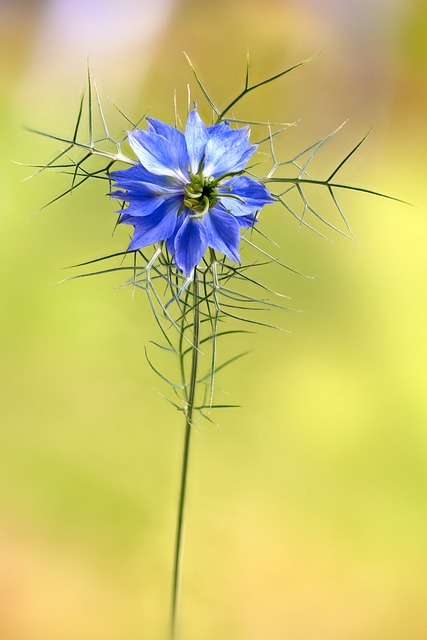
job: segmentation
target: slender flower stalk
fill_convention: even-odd
[[[175,113],[175,127],[153,118],[133,120],[117,107],[130,129],[124,137],[116,139],[111,136],[98,92],[88,73],[87,112],[87,133],[82,137],[85,97],[81,99],[73,132],[69,138],[38,132],[60,144],[62,150],[45,165],[33,165],[36,174],[46,170],[68,174],[72,185],[41,208],[58,201],[88,181],[104,180],[105,192],[120,203],[118,223],[133,226],[132,238],[126,250],[82,263],[78,267],[119,258],[121,265],[80,273],[76,278],[119,272],[127,277],[126,285],[143,292],[163,338],[163,344],[151,343],[178,360],[181,377],[180,384],[157,369],[146,351],[148,365],[172,390],[172,398],[165,398],[186,417],[174,552],[170,628],[170,640],[176,640],[182,559],[184,522],[191,438],[191,433],[196,419],[203,418],[212,422],[211,411],[237,406],[218,403],[214,397],[214,385],[218,372],[245,354],[234,355],[217,364],[217,341],[219,337],[248,333],[242,326],[278,328],[256,314],[271,309],[289,309],[271,300],[286,297],[268,287],[258,275],[265,265],[283,267],[294,273],[298,273],[271,254],[269,244],[275,244],[260,229],[259,218],[266,205],[269,214],[289,213],[302,225],[322,235],[318,227],[323,225],[348,237],[353,236],[337,197],[344,190],[395,199],[371,190],[344,184],[335,177],[365,140],[365,135],[324,180],[313,176],[311,162],[339,129],[321,138],[291,158],[279,161],[275,147],[276,137],[287,130],[289,123],[256,122],[228,117],[247,95],[295,70],[307,60],[258,82],[251,83],[248,60],[243,86],[223,109],[214,103],[189,60],[196,83],[212,112],[210,127],[201,120],[196,106],[188,113],[184,130],[178,128],[179,116]],[[313,195],[317,189],[328,195],[329,209],[320,208]],[[255,125],[259,134],[255,143],[249,142],[250,130],[243,125]],[[128,157],[121,148],[127,140],[137,159]],[[94,111],[97,107],[100,127],[94,126]],[[254,173],[265,160],[263,177]],[[202,373],[202,356],[207,365]],[[124,262],[130,254],[131,264]],[[246,253],[241,257],[241,245]]]
[[[200,310],[199,277],[196,269],[194,269],[193,290],[193,323],[191,353],[191,368],[189,384],[188,402],[185,413],[185,430],[181,474],[175,543],[173,573],[171,616],[170,640],[175,640],[176,636],[177,622],[177,609],[180,583],[185,506],[189,460],[191,433],[192,429],[196,395],[200,346]]]

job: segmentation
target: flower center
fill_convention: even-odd
[[[191,182],[186,185],[184,189],[184,206],[195,212],[191,217],[201,217],[212,207],[218,202],[219,198],[218,193],[216,189],[217,183],[213,177],[208,178],[200,175],[190,174]]]

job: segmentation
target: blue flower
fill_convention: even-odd
[[[189,115],[184,133],[175,128],[153,118],[147,118],[148,130],[136,130],[128,132],[128,140],[140,163],[124,170],[116,171],[110,174],[118,189],[110,196],[128,203],[128,207],[121,213],[119,223],[134,225],[134,232],[128,250],[132,251],[164,241],[178,268],[187,276],[201,260],[208,247],[226,255],[231,261],[240,262],[239,250],[240,228],[252,226],[256,221],[255,214],[265,205],[275,201],[261,182],[241,174],[257,146],[249,144],[249,128],[231,129],[226,121],[206,128],[195,108]]]

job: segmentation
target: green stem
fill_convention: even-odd
[[[182,461],[180,491],[177,520],[175,545],[172,598],[171,619],[170,640],[175,640],[176,636],[177,609],[181,568],[182,550],[183,528],[187,481],[190,446],[190,441],[197,384],[198,363],[200,343],[200,321],[199,294],[199,282],[196,268],[194,274],[193,290],[194,304],[193,333],[191,350],[192,355],[188,399],[187,403],[183,455]]]

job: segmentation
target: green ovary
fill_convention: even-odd
[[[184,205],[196,213],[191,217],[202,217],[211,208],[217,203],[219,199],[214,178],[208,178],[198,175],[190,174],[191,182],[185,186],[184,193]]]

